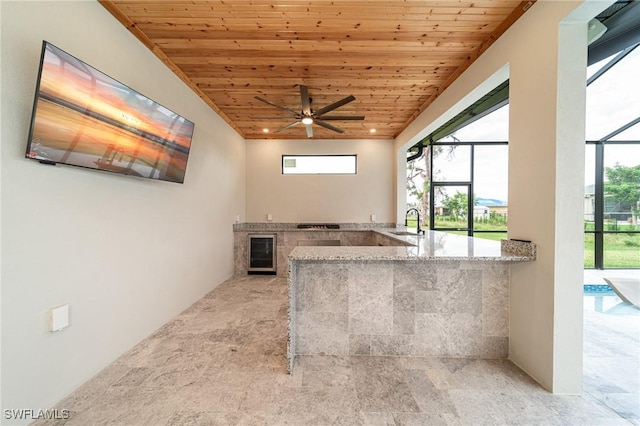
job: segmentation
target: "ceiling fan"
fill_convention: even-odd
[[[256,99],[279,109],[291,115],[295,121],[275,131],[275,133],[291,128],[300,124],[304,124],[306,129],[307,137],[309,138],[313,137],[313,131],[312,124],[316,124],[327,129],[340,133],[344,133],[344,130],[330,124],[325,121],[348,120],[364,120],[365,116],[352,116],[324,115],[344,105],[355,100],[353,94],[316,111],[312,110],[311,105],[312,101],[308,93],[308,88],[304,85],[299,85],[301,104],[301,111],[298,112],[284,106],[279,105],[259,96],[255,96]],[[265,119],[280,119],[284,117],[257,117]]]

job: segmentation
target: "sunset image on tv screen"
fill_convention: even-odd
[[[183,183],[194,125],[188,120],[52,45],[45,41],[38,89],[35,103],[27,157],[47,162],[68,164],[150,178]]]

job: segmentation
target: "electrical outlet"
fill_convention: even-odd
[[[59,331],[69,326],[69,305],[63,305],[53,308],[49,312],[49,331],[54,332]]]

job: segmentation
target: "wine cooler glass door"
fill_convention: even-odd
[[[249,272],[276,272],[276,235],[249,235],[249,260]]]

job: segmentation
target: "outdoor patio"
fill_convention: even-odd
[[[586,291],[584,297],[584,397],[591,397],[605,405],[633,424],[640,425],[640,308],[636,307],[624,302],[612,292]],[[585,270],[585,284],[594,285],[606,285],[602,277],[620,277],[637,278],[640,274],[639,270]]]

